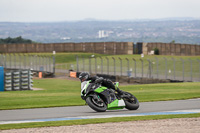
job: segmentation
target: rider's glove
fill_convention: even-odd
[[[96,82],[94,83],[102,83],[104,79],[101,77],[100,77],[94,81]]]

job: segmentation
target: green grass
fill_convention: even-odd
[[[47,127],[65,126],[78,125],[93,124],[106,123],[111,122],[122,122],[133,121],[150,120],[170,119],[177,118],[193,118],[200,117],[200,113],[196,114],[189,114],[167,115],[163,115],[147,116],[143,116],[125,117],[106,118],[94,119],[90,119],[78,120],[60,121],[41,122],[28,123],[14,124],[8,124],[0,125],[0,130],[18,129],[23,128],[30,128],[43,127]]]
[[[94,53],[84,53],[78,52],[80,53],[70,52],[66,52],[60,53],[62,52],[58,53],[57,53],[54,55],[56,60],[56,64],[65,63],[75,63],[76,61],[76,56],[78,56],[80,58],[85,57],[83,58],[88,58],[92,56],[90,55],[94,55],[96,57],[104,56],[108,56],[109,55],[105,55]],[[53,56],[53,54],[51,53],[32,53],[27,55],[32,55],[47,56]]]
[[[76,56],[78,56],[80,60],[83,58],[87,59],[93,55],[96,57],[100,57],[107,56],[109,55],[104,55],[93,53],[78,53],[70,52],[72,53],[68,52],[65,52],[61,53],[57,53],[53,56],[55,56],[56,65],[56,69],[72,69],[71,66],[71,64],[75,65],[73,66],[76,67]],[[48,56],[52,56],[52,53],[32,53],[32,55],[39,55]]]
[[[85,101],[82,100],[80,96],[80,81],[74,81],[63,79],[34,79],[34,88],[41,88],[44,90],[26,91],[12,91],[0,92],[0,110],[11,109],[34,108],[51,107],[70,106],[85,105]],[[157,84],[139,85],[119,86],[122,90],[130,92],[136,96],[139,100],[141,102],[155,101],[168,100],[187,99],[192,98],[196,98],[200,97],[200,82],[195,82],[193,83],[177,83]]]
[[[141,102],[158,101],[174,100],[181,99],[185,99],[196,98],[200,97],[200,82],[186,83],[168,83],[152,84],[138,85],[122,86],[121,89],[125,91],[127,91],[136,95],[138,99],[140,99]]]
[[[0,103],[0,109],[9,109],[26,108],[30,108],[49,107],[64,106],[83,105],[84,101],[80,99],[80,83],[76,81],[72,81],[59,79],[42,79],[38,80],[34,80],[34,87],[37,88],[41,88],[44,90],[30,91],[23,91],[1,92],[0,96],[0,100],[2,100]]]

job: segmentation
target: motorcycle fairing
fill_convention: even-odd
[[[102,86],[101,86],[93,91],[96,91],[94,92],[100,93],[106,90],[107,90],[107,88]]]
[[[120,100],[116,99],[112,100],[114,99],[111,99],[110,91],[105,87],[102,86],[100,87],[96,89],[95,88],[95,92],[99,93],[105,97],[107,101],[107,106],[109,110],[116,109],[123,109],[125,106],[124,100]]]
[[[107,106],[108,111],[109,110],[122,109],[126,106],[125,105],[124,100],[119,100],[117,99],[115,100],[109,104]]]

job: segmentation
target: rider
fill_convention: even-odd
[[[102,86],[104,86],[108,88],[110,88],[116,91],[120,94],[124,94],[123,93],[121,90],[120,91],[118,87],[114,85],[112,81],[109,79],[104,79],[101,77],[96,76],[92,77],[90,77],[90,74],[86,72],[82,72],[81,74],[80,72],[79,78],[81,82],[87,81],[91,80],[91,82],[96,83],[102,83]]]

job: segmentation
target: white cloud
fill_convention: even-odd
[[[200,17],[199,13],[200,11],[200,0],[167,0],[163,1],[159,0],[103,0],[0,0],[0,21],[56,21],[75,20],[79,20],[87,18],[105,19],[114,20],[126,19],[145,18],[155,18],[176,17]]]

